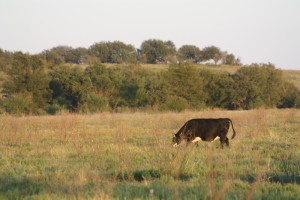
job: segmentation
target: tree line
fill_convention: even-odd
[[[240,65],[241,63],[240,59],[233,54],[227,53],[227,51],[221,51],[217,46],[209,46],[201,49],[194,45],[183,45],[177,50],[173,42],[171,41],[164,41],[157,39],[150,39],[144,41],[138,49],[132,45],[124,43],[120,41],[104,41],[95,43],[88,48],[78,47],[80,48],[75,48],[68,46],[58,46],[42,52],[40,54],[47,62],[50,67],[64,63],[85,64],[93,62],[108,63],[120,63],[124,64],[147,63],[155,64],[160,63],[169,63],[185,61],[196,63],[211,61],[216,64],[221,63],[231,65]],[[0,50],[3,54],[3,50]]]
[[[121,111],[125,109],[133,109],[162,111],[166,110],[181,111],[186,109],[195,110],[210,108],[216,108],[236,110],[243,109],[253,109],[262,107],[269,108],[283,108],[300,107],[300,92],[294,85],[283,79],[282,72],[271,64],[253,64],[249,66],[242,67],[233,74],[213,70],[206,68],[200,69],[192,62],[182,62],[170,64],[167,70],[157,72],[140,67],[134,64],[129,64],[122,67],[118,65],[109,67],[98,61],[92,62],[84,67],[80,65],[72,65],[63,63],[52,65],[51,61],[44,59],[43,55],[31,55],[20,52],[10,53],[2,51],[0,55],[0,65],[5,77],[2,81],[2,95],[0,99],[0,113],[22,114],[54,114],[64,110],[75,112],[89,113],[107,111]],[[121,57],[106,57],[110,59],[118,59]]]

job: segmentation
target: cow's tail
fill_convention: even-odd
[[[228,119],[230,122],[233,130],[233,134],[231,139],[234,139],[236,135],[235,128],[234,130],[233,124],[231,120],[231,119],[228,118]]]

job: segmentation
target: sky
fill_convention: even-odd
[[[243,64],[260,63],[273,63],[277,68],[286,69],[300,69],[300,0],[249,0],[245,1],[239,0],[0,0],[0,48],[9,51],[22,51],[28,53],[35,54],[59,45],[65,45],[73,47],[88,47],[97,42],[118,40],[139,48],[143,41],[150,39],[172,40],[178,49],[183,45],[194,45],[200,48],[213,45],[218,47],[222,50],[235,55],[240,58]]]

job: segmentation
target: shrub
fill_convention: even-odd
[[[180,97],[176,96],[168,96],[166,100],[165,105],[163,105],[163,109],[166,110],[178,111],[179,112],[184,110],[188,108],[189,107],[188,102],[185,98]]]
[[[5,99],[4,104],[4,110],[10,114],[27,114],[32,113],[36,111],[35,106],[32,100],[31,96],[16,94],[15,95],[11,95],[9,98]]]
[[[104,111],[108,109],[108,102],[107,98],[96,94],[89,94],[87,97],[86,103],[84,105],[82,110],[94,113],[92,112],[99,112]]]
[[[54,115],[60,110],[60,107],[56,104],[52,104],[54,105],[49,105],[45,107],[45,112],[46,110],[47,114]]]

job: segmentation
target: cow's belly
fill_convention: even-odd
[[[218,136],[214,137],[201,137],[202,142],[203,141],[205,141],[212,142],[217,140],[221,138]],[[199,141],[200,139],[200,137],[197,137],[192,141],[196,140],[196,138],[198,138],[197,141]]]

